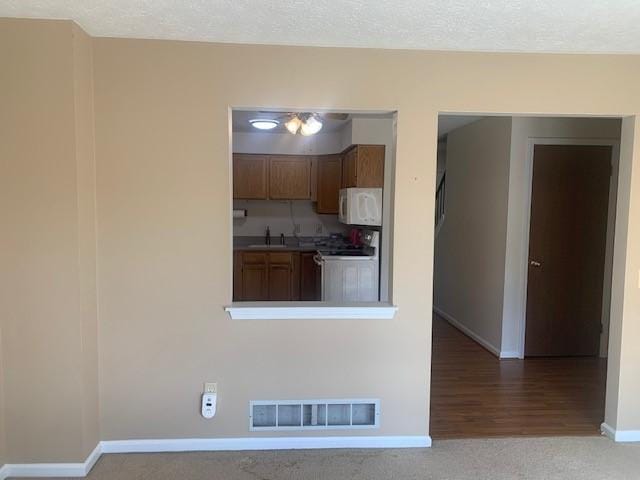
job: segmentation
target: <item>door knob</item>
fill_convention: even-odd
[[[534,260],[530,260],[530,266],[538,268],[541,267],[541,263],[539,262]]]

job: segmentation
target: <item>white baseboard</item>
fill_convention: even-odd
[[[239,438],[218,438],[164,439],[101,441],[83,463],[54,463],[6,464],[0,468],[0,480],[4,480],[9,477],[84,477],[89,473],[101,455],[105,453],[175,452],[192,451],[236,451],[259,450],[367,448],[422,448],[431,447],[432,442],[429,436],[325,436],[321,437],[261,437]]]
[[[0,470],[0,480],[3,480],[9,477],[83,477],[87,475],[99,458],[102,452],[101,447],[101,443],[98,444],[83,463],[42,463],[20,464],[6,464]]]
[[[514,357],[503,357],[501,354],[500,349],[496,347],[486,340],[462,324],[452,316],[434,306],[433,309],[437,314],[449,322],[453,326],[472,339],[481,345],[490,352],[499,358],[512,358]],[[505,352],[505,354],[509,354],[513,352]],[[515,358],[519,358],[516,353]]]
[[[601,433],[616,442],[640,442],[640,430],[617,430],[605,423],[601,423]]]
[[[500,354],[500,359],[511,359],[515,358],[516,359],[520,359],[520,353],[516,351],[501,351]]]
[[[235,451],[258,450],[307,449],[367,448],[422,448],[431,446],[431,438],[427,436],[353,436],[349,437],[333,436],[325,436],[321,437],[260,437],[215,439],[211,438],[169,439],[102,441],[102,453],[178,452],[185,451]]]

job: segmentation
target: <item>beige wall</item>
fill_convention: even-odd
[[[202,44],[95,40],[96,127],[98,175],[101,422],[104,439],[159,437],[248,436],[248,400],[278,398],[373,397],[382,399],[384,420],[377,434],[424,435],[428,427],[428,353],[430,297],[410,279],[423,274],[429,263],[424,257],[403,270],[410,277],[400,278],[395,300],[404,306],[396,321],[299,321],[231,321],[221,308],[231,302],[230,192],[228,106],[288,105],[295,107],[331,106],[329,94],[337,106],[350,110],[368,106],[378,90],[374,81],[356,85],[361,74],[348,55],[326,71],[316,65],[330,50],[229,48]],[[203,380],[218,381],[219,391],[218,413],[213,421],[202,420],[196,407]],[[280,66],[293,62],[314,79],[308,90],[287,88]],[[266,54],[275,68],[264,71],[260,93],[243,76],[232,77],[220,72],[257,68]],[[428,246],[428,231],[415,233],[405,224],[404,238],[411,237]],[[430,168],[420,157],[406,164],[412,172]],[[418,198],[423,180],[405,188],[407,194]],[[339,66],[345,70],[339,82],[329,71]],[[148,392],[163,392],[149,405]],[[408,133],[405,137],[419,144],[420,136]],[[395,104],[388,98],[380,100],[392,110]],[[373,432],[355,431],[356,436]]]
[[[80,352],[82,395],[82,450],[85,457],[93,450],[100,439],[99,427],[98,342],[97,281],[96,256],[97,239],[96,234],[96,177],[93,90],[93,66],[92,39],[78,27],[73,24],[74,84],[74,108],[76,156],[78,261],[80,341]]]
[[[640,347],[637,342],[640,337],[640,227],[640,163],[640,123],[637,117],[623,119],[617,205],[616,232],[614,243],[612,303],[610,319],[607,382],[606,411],[605,420],[610,426],[619,430],[640,430],[640,410],[637,405],[640,394],[639,372],[640,368]]]
[[[509,188],[509,172],[512,117],[489,117],[449,132],[447,138],[446,177],[446,213],[436,241],[434,264],[434,306],[444,315],[477,337],[497,355],[501,352],[505,253]]]
[[[5,413],[4,390],[4,375],[3,356],[2,335],[1,322],[0,324],[0,469],[6,462],[6,442],[5,419],[6,411]]]
[[[639,108],[635,79],[640,71],[637,57],[453,54],[416,52],[240,46],[133,40],[95,39],[95,59],[98,178],[101,415],[104,439],[124,438],[247,435],[247,403],[250,399],[331,396],[373,396],[382,398],[384,420],[379,434],[423,434],[427,430],[432,269],[432,219],[436,163],[436,115],[438,111],[597,114],[633,113]],[[393,301],[401,308],[393,322],[232,322],[221,310],[231,299],[231,272],[228,211],[230,207],[228,107],[266,107],[275,105],[306,108],[398,110],[398,134]],[[215,421],[202,421],[194,407],[204,380],[218,380],[220,388],[220,408]],[[147,392],[161,389],[165,394],[150,407],[145,401]],[[291,83],[305,78],[305,88],[290,89]],[[251,79],[260,74],[262,88],[256,89]]]
[[[625,190],[624,195],[629,195],[629,214],[628,230],[626,231],[627,249],[625,276],[624,300],[622,316],[622,338],[621,342],[619,397],[616,428],[630,430],[640,430],[640,409],[638,405],[640,394],[640,347],[639,343],[640,335],[640,167],[640,123],[636,117],[635,125],[631,120],[626,120],[624,136],[633,137],[633,164],[629,173],[629,161],[625,160],[624,174],[629,174],[629,184],[625,178]],[[615,370],[609,370],[608,374],[617,377]],[[618,317],[616,321],[621,322]]]
[[[555,114],[634,114],[640,111],[640,61],[638,57],[438,53],[426,52],[218,45],[158,41],[93,39],[97,180],[100,427],[102,439],[248,436],[247,403],[250,399],[365,396],[382,398],[382,429],[355,434],[424,435],[428,430],[434,192],[435,188],[437,111]],[[81,348],[83,334],[90,340],[92,307],[90,277],[90,250],[79,247],[90,238],[90,213],[80,213],[87,201],[86,162],[77,168],[76,107],[72,76],[74,56],[69,22],[0,22],[0,52],[5,66],[2,84],[0,206],[3,224],[12,226],[2,238],[0,281],[7,439],[10,461],[79,461],[92,428],[78,412],[91,412],[91,372],[82,368],[94,347]],[[394,321],[231,321],[221,308],[231,300],[231,224],[229,107],[266,107],[276,105],[339,110],[398,110],[393,299],[400,309]],[[625,232],[626,256],[618,247],[614,272],[620,309],[612,318],[612,332],[623,334],[619,382],[607,414],[622,429],[640,429],[634,401],[640,394],[637,376],[638,271],[640,267],[640,174],[636,170],[618,198],[631,200],[631,210],[623,209],[632,226]],[[196,411],[202,380],[219,381],[219,410],[214,420],[204,421]],[[34,408],[34,394],[42,389],[56,395],[48,410]],[[628,171],[636,151],[623,134],[623,164]],[[251,80],[260,75],[260,89]]]
[[[1,78],[2,106],[0,117],[0,223],[6,227],[0,237],[0,310],[5,396],[6,461],[11,463],[63,461],[81,461],[97,442],[97,409],[87,398],[97,398],[96,359],[96,335],[95,288],[89,285],[95,278],[95,237],[91,237],[93,212],[87,201],[93,196],[91,184],[93,173],[86,164],[93,161],[93,141],[89,138],[92,127],[92,94],[87,88],[91,71],[90,58],[91,40],[68,22],[2,20],[0,24],[0,57],[4,66]]]

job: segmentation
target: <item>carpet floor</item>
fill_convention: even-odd
[[[417,479],[527,480],[531,479],[560,480],[640,480],[640,444],[617,444],[603,437],[556,437],[552,438],[521,438],[436,441],[431,449],[375,450],[305,450],[249,452],[200,452],[103,455],[87,478],[91,480],[172,480],[274,480]]]

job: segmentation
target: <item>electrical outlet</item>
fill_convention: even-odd
[[[323,232],[323,225],[322,223],[318,223],[315,228],[315,232],[317,235],[321,235]]]
[[[204,393],[207,394],[213,394],[217,393],[217,383],[213,383],[207,382],[208,383],[204,383]]]
[[[301,232],[301,228],[300,224],[294,224],[294,232],[295,234],[299,234]]]

